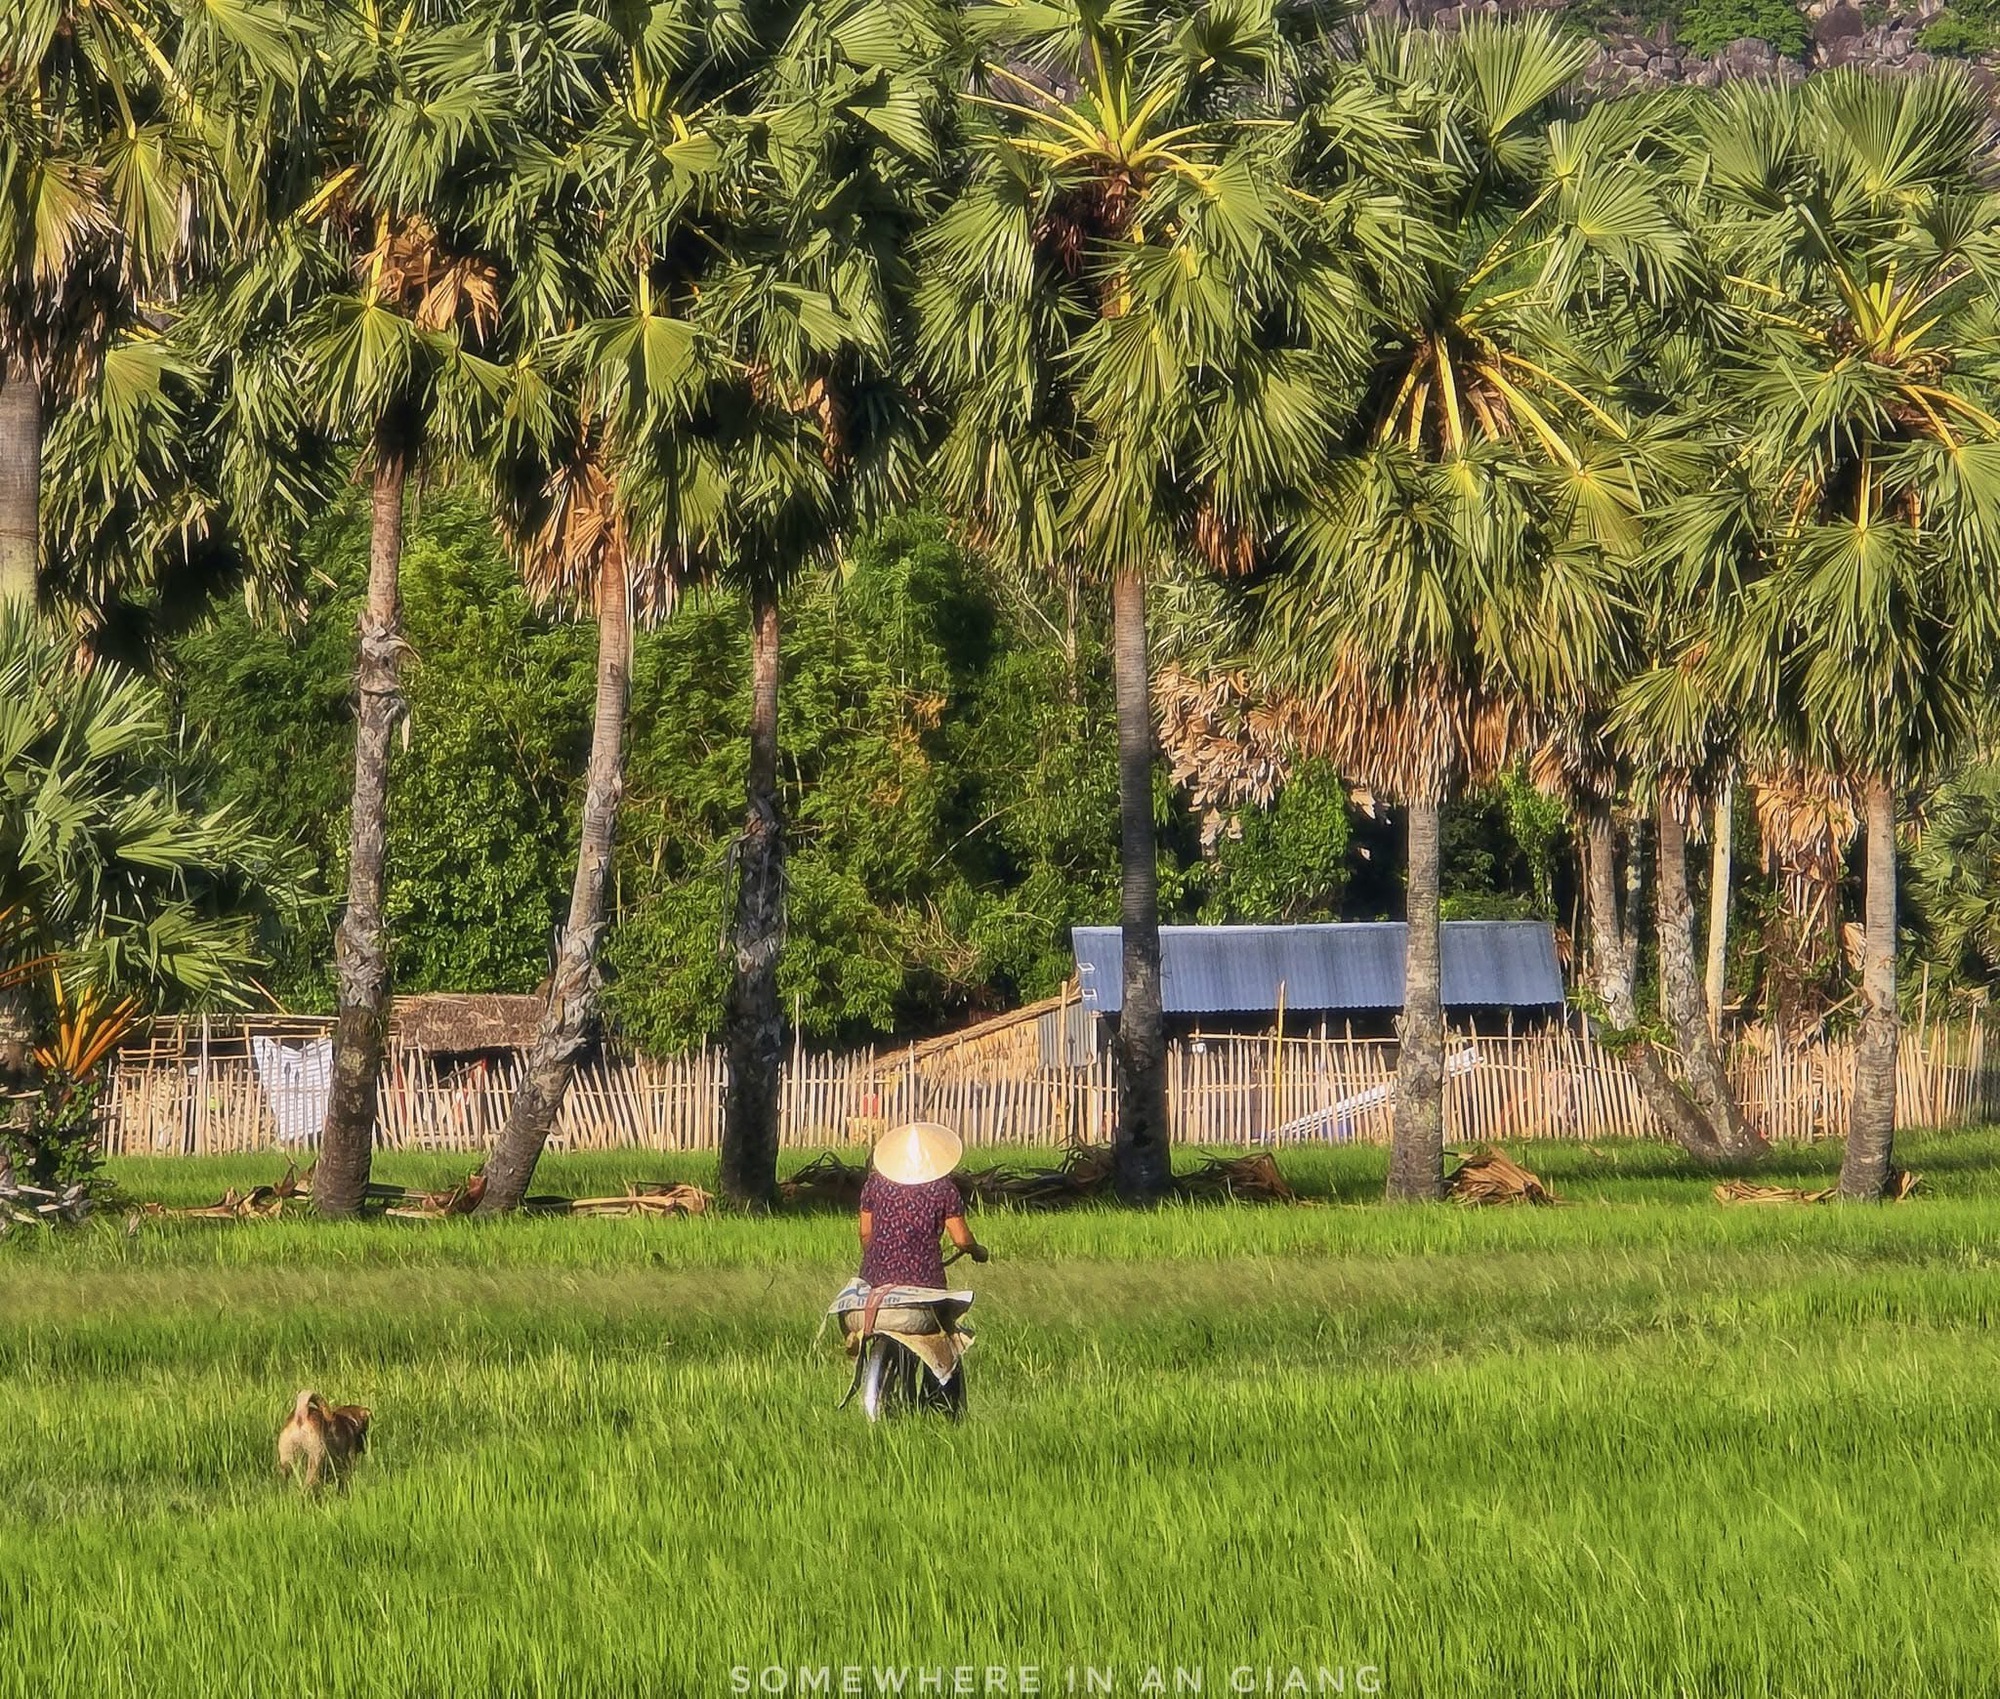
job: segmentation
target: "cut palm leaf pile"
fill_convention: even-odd
[[[632,1182],[618,1195],[573,1199],[555,1194],[530,1196],[523,1201],[522,1210],[534,1214],[610,1217],[649,1216],[688,1216],[704,1214],[713,1200],[710,1194],[695,1185],[666,1182]],[[435,1220],[474,1213],[483,1197],[486,1183],[483,1173],[475,1172],[457,1185],[442,1191],[408,1193],[385,1212],[390,1216],[405,1219]]]
[[[1107,1147],[1086,1147],[1071,1151],[1056,1168],[996,1166],[959,1175],[959,1186],[969,1201],[1045,1209],[1112,1196],[1113,1160]],[[710,1193],[690,1183],[629,1182],[620,1194],[576,1199],[553,1195],[528,1197],[522,1206],[530,1213],[601,1217],[704,1215],[714,1203]],[[1182,1199],[1285,1203],[1298,1201],[1268,1152],[1239,1157],[1210,1157],[1175,1179],[1174,1194]],[[312,1174],[289,1170],[280,1182],[243,1191],[232,1188],[213,1204],[175,1208],[151,1202],[133,1213],[133,1225],[146,1219],[241,1221],[277,1219],[293,1207],[310,1203]],[[784,1203],[853,1209],[870,1169],[828,1153],[812,1160],[779,1186]],[[368,1201],[385,1205],[385,1215],[404,1220],[440,1220],[474,1213],[484,1193],[485,1176],[478,1172],[443,1190],[421,1191],[371,1184]]]
[[[1031,1208],[1050,1207],[1107,1196],[1114,1178],[1110,1151],[1103,1147],[1083,1147],[1071,1150],[1056,1168],[1030,1169],[1002,1165],[959,1175],[959,1185],[969,1198],[982,1203],[1002,1203]]]
[[[1814,1204],[1829,1201],[1837,1195],[1837,1187],[1808,1191],[1803,1189],[1754,1184],[1737,1178],[1714,1186],[1714,1195],[1717,1201],[1724,1204],[1776,1205],[1791,1204]]]
[[[1483,1146],[1465,1158],[1447,1180],[1447,1194],[1457,1202],[1468,1207],[1501,1204],[1551,1205],[1560,1202],[1538,1177],[1498,1151]]]
[[[851,1164],[828,1152],[803,1166],[791,1178],[781,1181],[778,1189],[782,1201],[788,1204],[815,1204],[856,1208],[868,1171],[866,1164]]]
[[[621,1195],[574,1200],[561,1196],[536,1196],[525,1199],[524,1208],[532,1213],[614,1216],[703,1214],[713,1199],[697,1186],[665,1182],[633,1182]],[[311,1171],[301,1178],[290,1169],[278,1184],[239,1191],[233,1188],[214,1204],[184,1208],[147,1204],[133,1219],[158,1218],[243,1221],[276,1219],[291,1205],[311,1201]],[[386,1204],[385,1215],[405,1220],[436,1220],[473,1214],[485,1194],[484,1173],[476,1172],[449,1188],[427,1192],[376,1184],[369,1187],[369,1200]]]
[[[1297,1202],[1297,1196],[1283,1178],[1270,1152],[1237,1158],[1208,1158],[1196,1169],[1175,1179],[1175,1191],[1189,1198],[1224,1198],[1235,1201],[1282,1203]]]
[[[86,1186],[80,1182],[58,1190],[0,1180],[0,1236],[5,1236],[16,1225],[78,1224],[90,1215],[93,1202]]]
[[[1713,1194],[1718,1202],[1728,1205],[1818,1204],[1834,1200],[1838,1195],[1837,1185],[1816,1190],[1752,1184],[1739,1178],[1715,1185]],[[1884,1196],[1887,1201],[1903,1201],[1912,1195],[1920,1183],[1921,1176],[1912,1171],[1899,1169],[1892,1171]]]

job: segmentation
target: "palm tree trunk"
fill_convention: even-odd
[[[1656,881],[1655,902],[1662,1009],[1682,1056],[1688,1094],[1723,1155],[1733,1161],[1768,1155],[1768,1144],[1746,1124],[1709,1022],[1696,969],[1693,908],[1688,887],[1686,825],[1679,806],[1662,791],[1657,807]]]
[[[1640,1033],[1634,990],[1636,967],[1634,942],[1622,923],[1616,864],[1615,829],[1609,815],[1597,814],[1586,819],[1581,835],[1585,892],[1591,932],[1593,976],[1606,1017],[1620,1035],[1619,1054],[1633,1076],[1642,1099],[1664,1132],[1699,1162],[1715,1165],[1725,1157],[1706,1120],[1666,1067],[1653,1042]]]
[[[720,1190],[731,1203],[762,1209],[776,1202],[781,1074],[785,1037],[776,978],[786,927],[785,852],[777,788],[780,624],[776,589],[758,589],[753,604],[752,699],[746,817],[735,851],[736,893],[729,941],[734,973],[725,1008],[728,1075],[720,1167]]]
[[[1854,1082],[1849,1128],[1839,1184],[1840,1197],[1847,1199],[1878,1199],[1886,1193],[1891,1179],[1899,1033],[1896,999],[1896,804],[1893,786],[1885,777],[1870,781],[1865,795],[1866,869],[1862,990],[1864,1011],[1856,1042]]]
[[[1154,826],[1155,741],[1150,692],[1145,581],[1139,569],[1120,570],[1113,583],[1113,626],[1121,838],[1121,927],[1122,995],[1116,1049],[1120,1107],[1113,1145],[1114,1184],[1120,1197],[1132,1202],[1150,1202],[1164,1196],[1171,1184],[1171,1156],[1166,1095],[1164,1022],[1158,907],[1157,853]]]
[[[41,471],[43,423],[39,390],[30,369],[17,359],[0,370],[0,605],[35,606],[38,590],[39,527],[39,487]]]
[[[486,1185],[479,1207],[481,1214],[512,1210],[521,1204],[563,1101],[577,1057],[596,1019],[599,1000],[598,958],[604,930],[616,824],[623,783],[623,733],[628,704],[631,644],[628,596],[623,561],[614,549],[601,572],[597,590],[598,645],[595,708],[580,837],[568,922],[557,938],[553,972],[543,1014],[504,1128],[485,1166]]]
[[[391,739],[407,710],[401,684],[402,638],[399,582],[408,460],[402,449],[380,446],[377,451],[373,482],[369,578],[357,660],[358,705],[346,908],[336,934],[337,1010],[330,1089],[314,1180],[314,1205],[320,1214],[343,1217],[359,1209],[368,1185],[390,990],[387,929],[383,910]]]
[[[42,448],[42,420],[39,389],[24,362],[0,363],[0,609],[11,605],[32,611],[37,602],[39,577],[39,490]],[[0,988],[0,1087],[16,1087],[30,1078],[33,1032],[27,999],[19,988]],[[0,1152],[0,1178],[5,1174],[5,1154]]]
[[[1412,800],[1407,811],[1406,953],[1404,1003],[1399,1035],[1398,1073],[1386,1196],[1392,1200],[1433,1200],[1444,1196],[1443,1145],[1443,1020],[1441,1000],[1440,921],[1439,905],[1441,805],[1433,799]]]
[[[1711,1030],[1719,1039],[1722,1029],[1727,977],[1727,953],[1732,885],[1733,823],[1733,784],[1725,783],[1713,805],[1710,888],[1704,980],[1704,996]]]

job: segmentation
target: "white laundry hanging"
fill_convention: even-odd
[[[256,1069],[277,1126],[278,1142],[287,1145],[315,1145],[321,1132],[329,1097],[333,1046],[330,1037],[294,1042],[259,1036],[250,1040]]]

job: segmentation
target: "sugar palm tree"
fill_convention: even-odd
[[[1742,590],[1730,557],[1688,547],[1679,533],[1685,506],[1674,499],[1713,480],[1719,471],[1712,325],[1705,322],[1714,282],[1705,277],[1702,287],[1647,318],[1626,392],[1642,398],[1648,416],[1641,428],[1649,546],[1628,558],[1624,594],[1629,613],[1631,676],[1606,681],[1598,705],[1599,749],[1618,764],[1631,794],[1652,825],[1654,915],[1660,1009],[1667,1039],[1680,1060],[1671,1109],[1691,1131],[1681,1142],[1700,1160],[1720,1163],[1753,1160],[1767,1153],[1766,1142],[1748,1126],[1731,1081],[1697,961],[1688,861],[1690,831],[1730,785],[1741,757],[1743,715],[1715,673],[1722,632],[1716,608],[1731,606]],[[1640,1077],[1658,1115],[1664,1091]],[[1728,902],[1726,880],[1710,896],[1719,912]],[[1636,1058],[1652,1051],[1648,1042],[1630,1053]],[[1630,1022],[1607,1008],[1615,1025]]]
[[[357,656],[357,730],[345,908],[335,936],[338,982],[333,1071],[315,1186],[315,1208],[337,1216],[358,1208],[367,1184],[391,981],[384,899],[390,741],[404,714],[399,576],[407,483],[428,452],[465,444],[505,390],[504,373],[479,351],[497,332],[501,306],[500,248],[491,225],[518,148],[512,87],[494,60],[490,20],[456,4],[419,15],[339,8],[330,11],[284,176],[300,190],[214,304],[216,340],[247,345],[273,338],[284,349],[250,404],[267,431],[293,427],[297,414],[351,448],[371,491],[370,557]]]
[[[948,410],[937,470],[945,496],[978,540],[1018,567],[1098,583],[1109,593],[1118,720],[1123,990],[1116,1045],[1120,1104],[1114,1143],[1116,1186],[1128,1199],[1157,1198],[1170,1182],[1154,825],[1156,765],[1147,634],[1147,580],[1177,560],[1196,559],[1237,572],[1256,566],[1277,532],[1282,485],[1291,468],[1321,459],[1338,426],[1362,345],[1357,278],[1371,264],[1396,265],[1392,207],[1350,168],[1352,155],[1382,156],[1401,132],[1393,114],[1343,78],[1344,102],[1327,102],[1325,134],[1293,117],[1249,116],[1291,106],[1285,45],[1272,7],[1179,3],[1143,11],[1058,0],[1045,6],[974,5],[965,20],[980,53],[960,110],[971,154],[966,184],[926,237],[922,363]],[[1306,157],[1325,161],[1321,197],[1303,195],[1294,182]]]
[[[0,910],[9,959],[24,953],[61,963],[72,983],[135,996],[148,1005],[212,1007],[242,1002],[257,962],[256,919],[274,905],[296,918],[302,887],[299,854],[261,834],[240,811],[202,803],[203,757],[174,727],[171,705],[156,685],[114,663],[80,661],[74,641],[23,607],[0,606]]]
[[[596,696],[569,916],[556,935],[543,1016],[502,1131],[486,1164],[483,1214],[518,1207],[562,1106],[575,1063],[599,1017],[599,967],[620,802],[634,619],[670,609],[678,585],[665,532],[632,517],[617,434],[683,415],[713,374],[706,359],[663,358],[661,344],[681,327],[655,323],[655,306],[690,294],[711,269],[734,197],[728,143],[743,131],[722,99],[740,80],[741,66],[711,53],[697,6],[675,4],[627,20],[589,6],[525,20],[519,39],[533,42],[514,71],[549,154],[541,170],[522,173],[508,218],[514,269],[512,403],[492,457],[499,526],[532,595],[588,612],[597,627]]]
[[[1637,919],[1622,902],[1618,851],[1623,800],[1634,787],[1630,760],[1613,742],[1603,701],[1596,701],[1545,726],[1529,762],[1536,784],[1568,806],[1576,822],[1583,898],[1589,931],[1589,981],[1597,1003],[1598,1038],[1622,1057],[1659,1129],[1696,1160],[1711,1166],[1730,1160],[1712,1124],[1669,1064],[1669,1045],[1637,1008]],[[1632,820],[1636,856],[1639,819]]]
[[[1891,1180],[1898,1036],[1895,977],[1897,795],[1935,773],[1969,740],[1975,711],[1993,687],[2000,619],[1989,566],[2000,549],[2000,419],[1992,412],[1995,344],[1991,300],[2000,257],[2000,203],[1988,189],[1988,116],[1982,94],[1955,72],[1889,82],[1840,71],[1789,91],[1731,88],[1705,114],[1692,167],[1704,187],[1706,221],[1741,332],[1724,372],[1742,475],[1697,496],[1710,522],[1689,528],[1690,547],[1713,557],[1733,551],[1748,586],[1728,649],[1729,685],[1772,726],[1780,752],[1850,777],[1861,793],[1866,834],[1863,1006],[1841,1196],[1878,1198]]]
[[[19,0],[0,13],[0,600],[36,600],[42,455],[51,405],[71,402],[94,384],[105,350],[139,313],[139,297],[156,321],[193,274],[254,229],[261,214],[266,129],[257,121],[285,104],[278,92],[297,77],[304,30],[281,6],[253,0],[219,9],[161,0],[104,5],[85,0]]]
[[[567,463],[553,468],[527,499],[503,509],[503,527],[532,595],[588,610],[597,629],[596,689],[575,871],[566,923],[557,931],[542,1020],[526,1055],[506,1123],[486,1163],[482,1214],[518,1207],[561,1109],[578,1054],[588,1041],[598,1016],[600,945],[605,929],[619,803],[623,793],[624,729],[629,700],[634,600],[665,575],[634,567],[618,489],[588,441],[581,441]]]
[[[1294,567],[1267,588],[1259,668],[1323,714],[1326,751],[1405,805],[1408,840],[1406,983],[1389,1195],[1406,1199],[1441,1196],[1443,1095],[1438,896],[1439,812],[1453,792],[1529,746],[1536,716],[1574,712],[1616,663],[1623,624],[1614,562],[1637,547],[1641,482],[1634,443],[1589,342],[1597,319],[1615,316],[1631,297],[1663,294],[1688,267],[1687,242],[1654,181],[1662,131],[1651,103],[1600,105],[1578,115],[1573,89],[1593,50],[1549,23],[1471,25],[1455,37],[1367,33],[1362,62],[1426,137],[1402,176],[1414,266],[1384,296],[1365,403],[1295,535]]]
[[[1739,743],[1738,730],[1710,661],[1713,634],[1695,612],[1682,604],[1669,658],[1639,670],[1623,691],[1606,731],[1628,753],[1640,792],[1650,799],[1654,825],[1655,929],[1661,1010],[1682,1063],[1685,1092],[1708,1134],[1708,1159],[1727,1162],[1751,1161],[1768,1153],[1768,1144],[1746,1123],[1710,1016],[1697,963],[1688,864],[1689,827],[1729,782]],[[1672,598],[1660,590],[1674,581],[1671,573],[1650,574],[1656,607]],[[1661,624],[1647,622],[1657,643]]]
[[[903,251],[937,167],[929,77],[943,43],[938,22],[923,6],[844,0],[732,16],[658,6],[629,43],[604,23],[570,35],[615,42],[578,150],[591,226],[578,234],[591,271],[561,353],[583,420],[537,543],[595,563],[601,675],[583,853],[543,1034],[489,1172],[486,1208],[508,1208],[524,1190],[590,1012],[618,766],[623,596],[660,605],[681,572],[720,573],[739,586],[750,604],[752,697],[745,828],[734,853],[735,909],[726,946],[735,966],[726,1019],[730,1066],[721,1180],[730,1201],[759,1208],[776,1199],[778,1082],[785,1041],[775,979],[785,931],[784,842],[778,791],[779,607],[784,588],[806,563],[828,557],[859,516],[910,481],[914,441],[895,353],[907,289]]]
[[[917,422],[907,385],[912,241],[935,196],[942,163],[935,136],[944,28],[928,4],[836,0],[780,11],[772,31],[751,164],[753,182],[696,319],[722,370],[701,413],[672,436],[671,478],[704,554],[748,595],[751,710],[744,824],[732,852],[733,910],[724,949],[732,972],[724,1019],[729,1066],[719,1179],[725,1198],[758,1209],[775,1202],[784,1021],[777,979],[786,930],[785,826],[778,787],[781,595],[809,564],[828,559],[859,522],[910,491],[917,469]]]

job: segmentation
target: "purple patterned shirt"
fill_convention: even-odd
[[[902,1185],[871,1171],[862,1190],[859,1207],[872,1216],[872,1237],[861,1262],[860,1278],[872,1285],[899,1285],[942,1288],[946,1281],[940,1239],[946,1219],[963,1214],[963,1202],[957,1186],[948,1177],[917,1185]]]

